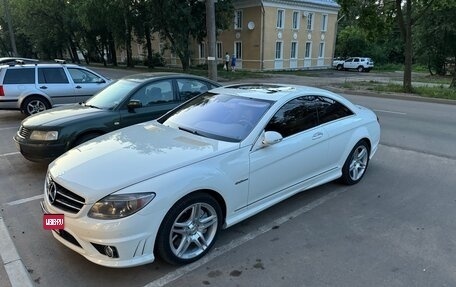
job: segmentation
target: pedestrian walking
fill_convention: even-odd
[[[235,71],[236,63],[236,57],[234,53],[231,58],[231,71],[233,72]]]
[[[226,52],[225,57],[225,64],[224,69],[225,67],[228,72],[229,70],[230,61],[230,57],[228,53],[228,52]]]

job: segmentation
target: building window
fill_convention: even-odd
[[[310,58],[311,56],[311,42],[306,42],[305,51],[305,58]]]
[[[275,59],[282,59],[282,45],[283,43],[278,41],[277,43],[276,41],[275,55]]]
[[[324,46],[325,46],[323,42],[322,41],[319,45],[319,53],[318,57],[320,58],[324,58]]]
[[[313,13],[308,13],[307,18],[307,30],[313,30]]]
[[[165,52],[165,48],[166,46],[164,42],[160,42],[159,45],[159,53],[162,54]]]
[[[219,59],[223,58],[222,45],[222,43],[221,42],[217,42],[216,45],[216,55],[217,59]]]
[[[205,57],[206,53],[206,46],[204,42],[201,42],[199,45],[199,58],[205,58],[206,56]]]
[[[290,57],[292,59],[296,59],[297,57],[297,42],[291,42]]]
[[[242,59],[242,42],[235,42],[234,45],[235,43],[235,48],[234,53],[236,57],[236,59]]]
[[[275,27],[283,29],[284,27],[284,12],[286,11],[282,10],[277,10],[277,26]]]
[[[242,10],[239,10],[235,11],[235,16],[234,29],[242,29],[242,17],[243,15]]]
[[[294,11],[293,13],[292,22],[292,29],[299,29],[299,13],[298,11]]]
[[[322,16],[321,27],[321,31],[327,31],[327,25],[328,15],[324,14]]]

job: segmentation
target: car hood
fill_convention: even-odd
[[[105,196],[121,189],[139,182],[217,155],[239,148],[239,143],[234,143],[219,141],[198,136],[173,128],[162,125],[154,121],[128,127],[99,137],[73,149],[58,158],[49,165],[49,170],[54,180],[66,188],[86,198],[87,203],[93,203]]]
[[[101,109],[93,108],[77,104],[73,105],[55,108],[41,112],[26,118],[21,124],[25,127],[51,127],[63,125],[71,121],[75,121],[92,116],[100,114],[107,111]]]

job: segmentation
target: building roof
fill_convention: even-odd
[[[331,11],[338,12],[341,6],[334,0],[233,0],[233,4],[238,8],[243,7],[251,7],[263,5],[265,6],[274,7],[288,8],[295,9],[301,9],[305,10],[306,8],[327,10]]]
[[[269,3],[267,2],[273,3],[277,3],[286,5],[301,6],[315,5],[329,7],[340,8],[340,6],[336,1],[332,0],[263,0],[264,3]]]

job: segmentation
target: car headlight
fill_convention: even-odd
[[[90,210],[88,214],[89,217],[99,219],[117,219],[126,217],[131,215],[142,209],[144,207],[155,197],[155,193],[150,192],[150,193],[119,194],[110,195],[102,199],[94,204]]]
[[[41,131],[35,130],[34,132],[33,130],[30,136],[30,139],[35,140],[48,141],[57,140],[58,138],[58,131]]]

